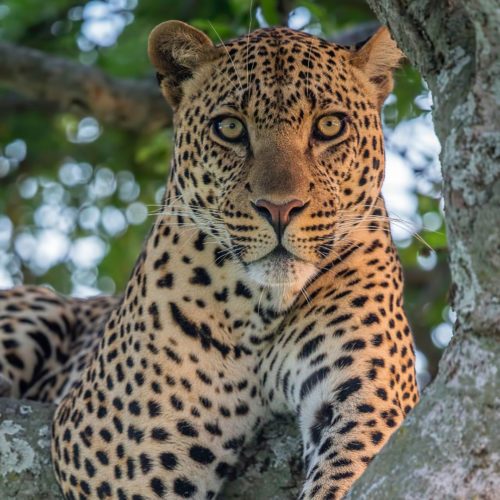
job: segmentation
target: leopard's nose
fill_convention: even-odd
[[[253,203],[252,204],[255,210],[262,216],[271,223],[277,235],[281,236],[284,230],[294,216],[298,215],[305,207],[306,203],[300,200],[296,199],[280,204],[275,203],[264,199],[260,199]]]

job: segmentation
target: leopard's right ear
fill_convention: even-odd
[[[204,33],[181,21],[166,21],[155,27],[149,36],[148,51],[150,59],[157,71],[161,89],[167,101],[175,111],[183,97],[183,83],[193,77],[196,68],[202,63],[214,59],[218,52],[210,39]]]
[[[354,51],[351,60],[352,64],[364,73],[367,77],[375,90],[374,97],[380,109],[385,99],[392,90],[394,82],[393,77],[393,72],[400,64],[404,56],[386,27],[382,27],[365,43],[361,47]]]

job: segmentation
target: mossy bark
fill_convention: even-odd
[[[62,497],[59,492],[59,488],[55,480],[50,459],[50,450],[51,420],[54,409],[52,405],[38,403],[31,401],[21,401],[2,398],[0,402],[0,499],[5,500],[55,500]]]
[[[427,80],[434,97],[434,121],[443,149],[442,160],[453,291],[452,301],[457,314],[454,338],[442,359],[438,376],[417,407],[356,484],[348,497],[354,499],[466,498],[497,499],[500,488],[498,414],[500,407],[499,387],[500,327],[500,137],[497,117],[500,97],[500,6],[497,0],[368,0],[380,19],[388,25],[401,47]],[[52,406],[4,400],[0,402],[0,499],[59,499],[49,462],[48,435]],[[296,497],[301,480],[300,445],[293,422],[277,421],[268,427],[243,456],[240,477],[226,486],[222,499],[262,499],[287,500]]]

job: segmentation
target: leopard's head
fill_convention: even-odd
[[[157,26],[150,36],[149,53],[158,73],[162,92],[174,111],[175,145],[171,177],[176,189],[174,204],[183,207],[201,228],[216,238],[243,266],[250,277],[261,285],[280,288],[283,308],[334,255],[348,237],[347,229],[361,219],[379,198],[384,174],[383,137],[380,120],[380,109],[393,84],[392,73],[402,56],[386,28],[381,29],[369,40],[359,47],[343,47],[304,33],[285,28],[260,29],[224,44],[214,45],[205,34],[181,22],[169,21]]]

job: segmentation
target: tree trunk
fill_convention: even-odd
[[[457,313],[455,336],[442,359],[438,376],[417,407],[356,484],[348,497],[353,499],[468,498],[494,499],[500,491],[498,413],[499,408],[500,310],[499,286],[500,276],[500,138],[495,117],[498,113],[500,90],[500,62],[498,58],[500,39],[500,6],[497,0],[367,0],[379,17],[388,24],[401,47],[420,70],[433,92],[435,126],[443,147],[442,160],[451,270],[454,286],[453,305]],[[46,443],[51,408],[29,402],[32,413],[22,403],[5,400],[0,406],[0,498],[56,498]],[[280,421],[269,426],[244,455],[241,466],[242,476],[227,486],[222,499],[295,499],[301,479],[299,442],[293,424]]]
[[[500,3],[496,0],[367,0],[380,19],[389,26],[398,43],[425,78],[433,94],[435,127],[442,146],[441,155],[453,291],[453,306],[457,314],[454,338],[442,358],[438,376],[416,409],[352,490],[349,499],[382,499],[425,498],[497,498],[500,490],[500,439],[498,431],[500,335],[500,138],[498,123],[500,92]]]

